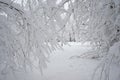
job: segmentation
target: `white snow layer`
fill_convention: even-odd
[[[90,45],[86,44],[85,45],[78,43],[70,43],[70,45],[65,45],[63,46],[63,50],[57,50],[52,53],[49,59],[50,61],[47,68],[43,70],[43,74],[42,76],[38,70],[33,70],[33,72],[22,73],[18,73],[18,75],[15,80],[90,80],[92,79],[92,76],[94,72],[100,61],[98,60],[93,59],[81,58],[79,56],[84,53],[90,51],[91,49]],[[11,80],[14,80],[12,77],[11,76]],[[112,72],[116,73],[114,72],[118,70],[116,70]],[[7,78],[10,80],[10,77]],[[110,79],[113,80],[115,79]],[[74,57],[75,56],[77,57]]]

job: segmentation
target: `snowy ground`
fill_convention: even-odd
[[[71,46],[66,45],[64,46],[63,47],[64,50],[60,50],[54,51],[51,55],[49,61],[50,59],[50,63],[48,63],[48,67],[44,70],[44,73],[42,77],[39,72],[35,71],[34,73],[29,73],[29,75],[24,77],[26,78],[23,80],[91,80],[91,77],[94,71],[94,70],[98,64],[99,62],[98,60],[92,59],[86,59],[85,57],[85,59],[74,57],[78,55],[78,56],[92,49],[90,47],[89,45],[82,45],[79,43],[70,43]],[[20,78],[19,78],[20,80],[22,79]]]
[[[62,47],[65,49],[63,51],[57,50],[59,51],[53,52],[55,53],[51,55],[50,61],[52,61],[48,64],[48,68],[45,70],[45,74],[46,80],[90,80],[93,72],[97,65],[98,61],[96,60],[90,59],[92,60],[88,59],[83,59],[75,57],[72,57],[76,55],[77,56],[78,54],[78,56],[90,50],[91,48],[88,46],[82,45],[82,46],[79,44],[72,44],[71,42],[71,46],[66,46]]]
[[[70,43],[71,46],[66,45],[64,46],[63,47],[64,50],[60,50],[54,51],[51,55],[49,61],[50,59],[50,63],[48,63],[48,67],[44,70],[44,72],[43,76],[41,76],[39,71],[30,72],[30,73],[26,75],[27,74],[19,74],[19,79],[20,80],[91,80],[92,75],[95,69],[99,62],[99,61],[94,59],[80,58],[76,56],[78,56],[85,53],[86,52],[87,52],[92,49],[91,48],[89,45],[82,45],[79,43]],[[21,77],[20,76],[20,75],[25,75]],[[18,79],[18,78],[16,79],[14,80],[19,80]],[[12,80],[13,80],[15,79],[11,79]],[[23,78],[24,76],[24,79]]]

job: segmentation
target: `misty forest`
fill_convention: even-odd
[[[120,0],[0,0],[0,80],[120,80]]]

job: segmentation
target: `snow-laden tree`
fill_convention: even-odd
[[[120,42],[119,44],[120,40],[120,0],[86,0],[76,0],[75,5],[76,6],[75,10],[75,14],[76,26],[78,30],[77,31],[77,35],[79,36],[79,40],[84,42],[88,41],[92,43],[94,50],[95,48],[95,53],[98,53],[98,56],[103,58],[102,62],[98,68],[96,70],[101,69],[100,80],[109,80],[111,72],[110,74],[111,68],[114,63],[119,67],[120,65],[120,50],[119,52]]]
[[[57,41],[58,37],[58,33],[59,33],[66,22],[64,20],[61,20],[61,18],[59,14],[61,14],[66,11],[60,7],[62,7],[64,3],[60,4],[56,7],[57,3],[56,5],[55,0],[52,1],[52,2],[49,0],[46,1],[42,0],[21,0],[17,2],[17,0],[0,0],[0,71],[2,75],[6,74],[10,72],[13,72],[21,70],[26,70],[29,68],[38,67],[42,73],[42,71],[41,70],[46,67],[46,62],[48,61],[49,53],[56,49],[61,47]],[[65,40],[58,39],[61,40],[62,42]]]
[[[95,50],[95,54],[97,52],[99,57],[103,57],[102,68],[108,76],[109,72],[108,67],[109,65],[106,64],[111,64],[111,60],[117,61],[118,65],[120,61],[120,52],[112,52],[111,54],[111,49],[116,49],[113,47],[117,46],[117,50],[119,50],[120,20],[120,1],[118,0],[18,0],[0,0],[0,70],[2,74],[8,73],[10,71],[14,71],[22,69],[26,69],[29,67],[33,68],[34,64],[34,63],[38,65],[39,69],[42,70],[42,68],[46,67],[47,58],[49,57],[49,53],[55,49],[60,47],[58,41],[60,41],[64,43],[67,37],[65,35],[69,36],[69,40],[79,41],[86,42],[90,42]],[[106,77],[107,79],[110,77]],[[102,80],[102,75],[101,78]]]
[[[98,55],[94,57],[102,58],[102,62],[100,65],[97,69],[97,70],[102,68],[100,76],[100,79],[109,80],[111,66],[113,65],[110,65],[116,63],[118,67],[119,65],[120,67],[120,53],[119,49],[120,43],[119,44],[120,40],[120,0],[67,0],[66,4],[68,4],[67,10],[72,9],[69,21],[67,23],[66,28],[69,28],[70,28],[69,33],[71,33],[70,35],[70,39],[71,37],[73,38],[77,41],[84,42],[90,42],[93,47],[94,51],[93,53],[97,54]],[[67,29],[65,30],[68,31]],[[63,1],[65,0],[61,0]],[[73,29],[75,30],[72,30]],[[74,38],[75,37],[77,38]]]

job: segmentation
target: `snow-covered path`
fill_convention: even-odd
[[[50,56],[50,63],[48,63],[48,67],[47,68],[43,70],[43,75],[41,76],[39,71],[35,71],[31,72],[23,77],[25,77],[25,79],[22,79],[23,76],[22,76],[23,74],[21,75],[22,77],[17,78],[20,80],[91,80],[92,75],[94,71],[94,70],[99,62],[98,60],[93,59],[89,59],[85,58],[85,59],[74,57],[72,56],[78,56],[84,53],[90,51],[88,50],[92,50],[91,49],[89,45],[82,45],[79,43],[70,43],[71,46],[66,45],[64,46],[63,47],[64,50],[58,50],[53,52]]]
[[[71,57],[76,55],[80,55],[90,50],[91,48],[87,45],[81,45],[77,43],[78,44],[75,44],[71,43],[70,45],[72,46],[63,46],[63,49],[65,50],[58,50],[52,53],[54,54],[51,54],[50,61],[50,63],[48,63],[48,68],[44,70],[44,76],[43,74],[44,80],[91,80],[91,78],[92,74],[98,63],[98,61],[93,59],[87,59],[75,58],[71,58]]]
[[[85,53],[91,50],[91,47],[88,45],[82,45],[79,43],[70,43],[71,46],[66,45],[64,46],[63,47],[64,50],[57,50],[53,52],[50,56],[50,63],[49,61],[48,66],[47,68],[43,70],[43,74],[42,76],[38,70],[36,70],[27,74],[19,74],[18,78],[16,79],[10,79],[10,78],[6,80],[91,80],[93,73],[98,65],[100,61],[98,60],[86,58],[81,58],[79,57],[80,55]],[[119,72],[117,67],[113,65],[113,70],[111,71],[112,75],[110,77],[112,78],[109,80],[119,80],[119,77],[118,79],[116,78],[120,75],[116,74]],[[98,80],[98,76],[97,74],[97,79],[94,80]],[[23,76],[24,75],[26,76]]]

